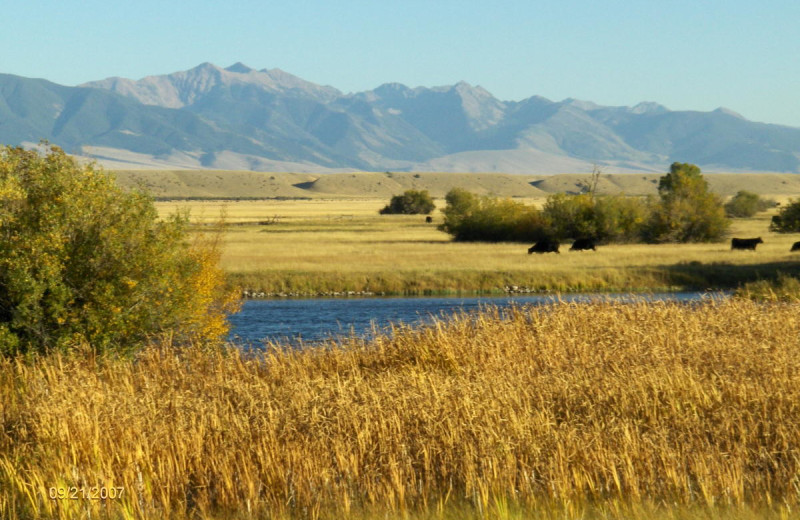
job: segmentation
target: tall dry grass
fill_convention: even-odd
[[[788,517],[800,502],[800,307],[796,304],[763,304],[737,299],[699,304],[599,302],[487,311],[416,330],[398,328],[393,336],[295,351],[274,344],[259,356],[233,348],[214,350],[149,347],[134,359],[97,358],[88,353],[0,360],[0,518],[184,518],[188,517],[353,518],[557,518],[655,516],[678,518],[677,510],[698,508],[704,518],[726,510],[738,519],[755,517],[740,511],[773,511]],[[122,486],[125,496],[114,500],[50,500],[50,487]]]

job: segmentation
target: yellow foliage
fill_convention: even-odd
[[[239,311],[241,304],[240,290],[227,286],[225,273],[220,266],[219,233],[208,237],[198,233],[189,251],[189,255],[197,265],[197,269],[188,281],[191,297],[189,304],[194,307],[185,324],[190,340],[196,342],[221,342],[229,331],[228,315]]]

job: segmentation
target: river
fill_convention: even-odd
[[[555,296],[525,296],[481,297],[400,297],[246,300],[241,311],[230,317],[231,324],[230,341],[257,347],[266,340],[291,344],[312,343],[351,334],[368,337],[375,330],[386,330],[390,323],[402,323],[410,325],[424,324],[435,318],[443,318],[461,312],[474,312],[485,306],[507,307],[511,305],[541,305],[557,301]],[[594,295],[588,294],[575,294],[559,295],[558,300],[570,302],[582,302],[601,299],[609,299],[617,301],[630,301],[639,299],[690,302],[712,297],[709,293],[695,292],[681,292],[644,295],[624,294]]]

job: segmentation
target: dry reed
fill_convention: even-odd
[[[642,514],[676,518],[670,511],[686,509],[791,512],[800,502],[800,310],[797,304],[765,304],[735,299],[698,304],[597,302],[483,311],[416,330],[397,328],[392,335],[298,350],[272,344],[259,356],[232,349],[149,347],[134,359],[93,356],[89,353],[0,360],[0,518],[174,518],[219,516],[225,518],[348,518],[406,517],[435,518],[618,517]],[[111,500],[49,499],[54,488],[123,487],[123,497]]]

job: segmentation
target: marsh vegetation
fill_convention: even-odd
[[[0,433],[0,516],[7,518],[597,518],[740,518],[790,518],[798,504],[800,422],[800,324],[796,304],[762,304],[740,298],[689,306],[672,303],[559,304],[466,316],[365,341],[357,339],[327,348],[296,350],[275,345],[260,357],[233,350],[150,346],[131,359],[85,352],[0,360]],[[93,487],[124,488],[122,498],[102,500],[49,499],[51,489]]]

